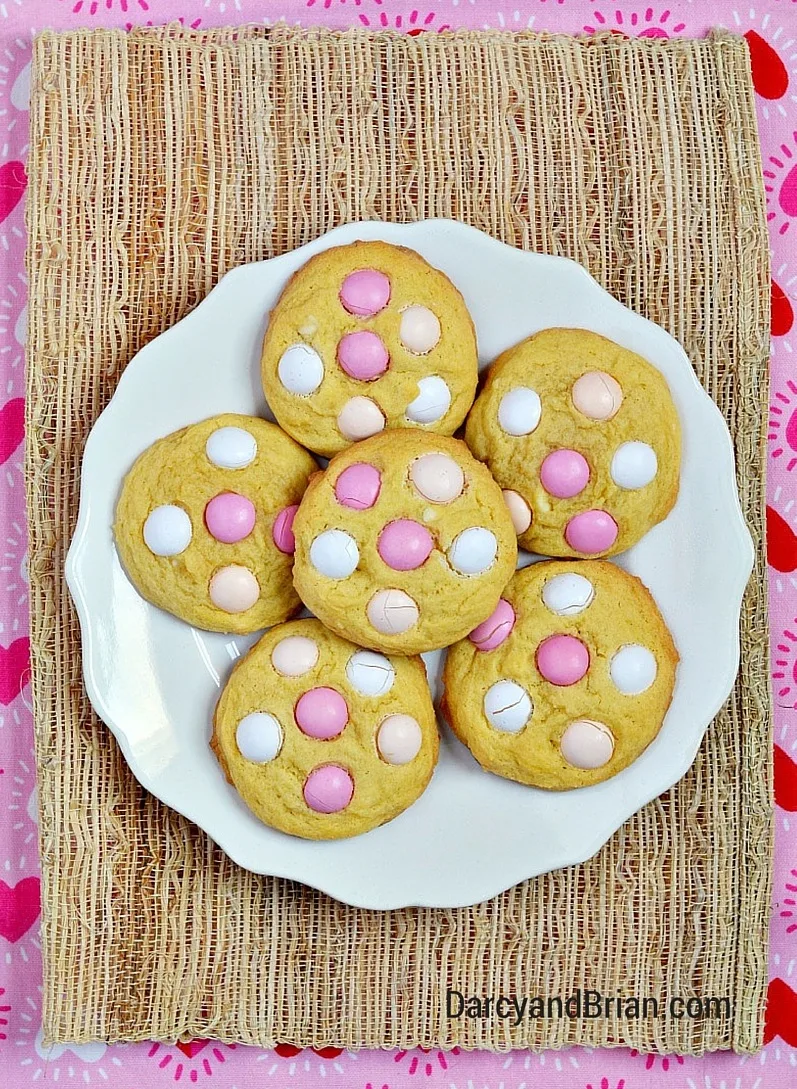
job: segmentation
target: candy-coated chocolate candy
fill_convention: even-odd
[[[569,572],[554,576],[545,583],[542,592],[542,601],[549,610],[557,615],[573,616],[578,614],[590,606],[595,596],[594,587],[588,579],[580,574],[573,572]]]
[[[402,634],[414,626],[418,621],[419,611],[417,604],[407,593],[399,589],[385,589],[374,594],[368,603],[367,612],[369,622],[379,634],[392,635]]]
[[[303,787],[303,796],[308,807],[317,812],[327,814],[338,812],[346,808],[350,802],[354,791],[354,782],[349,772],[339,765],[329,764],[315,768],[308,776]]]
[[[516,615],[512,605],[506,600],[501,598],[491,616],[470,632],[469,638],[480,651],[491,651],[503,643],[510,635],[515,625]]]
[[[375,333],[369,330],[359,330],[343,336],[338,345],[337,355],[339,364],[346,374],[359,381],[371,381],[380,377],[388,369],[389,357],[388,352],[381,338]]]
[[[293,523],[299,506],[295,504],[287,507],[280,511],[272,527],[272,538],[277,549],[284,554],[293,554],[295,550],[295,537],[293,531]]]
[[[309,690],[300,697],[295,707],[294,714],[298,726],[307,736],[320,740],[327,740],[337,736],[343,731],[349,719],[348,707],[343,696],[333,688],[321,686]]]
[[[451,403],[451,392],[445,381],[440,376],[426,376],[417,382],[419,392],[415,399],[407,406],[406,415],[410,421],[422,424],[429,424],[440,420],[447,412]]]
[[[381,757],[390,765],[398,766],[407,764],[419,753],[422,742],[422,732],[419,723],[411,715],[396,713],[386,717],[381,724],[377,733],[377,747]]]
[[[578,682],[588,671],[590,660],[589,652],[584,644],[574,636],[558,634],[547,638],[539,645],[536,656],[537,668],[544,679],[557,686],[569,686]]]
[[[343,282],[339,295],[342,305],[349,313],[361,317],[371,317],[383,309],[390,299],[390,281],[383,273],[373,269],[361,269],[349,274]]]
[[[421,496],[433,503],[443,504],[451,502],[463,493],[465,481],[463,470],[453,458],[445,454],[431,453],[417,458],[412,464],[410,470],[410,478],[415,488]]]
[[[283,676],[295,677],[300,676],[308,672],[316,665],[319,655],[319,648],[315,641],[303,636],[287,636],[276,644],[272,651],[271,660],[274,669]]]
[[[497,553],[497,540],[492,532],[482,527],[472,527],[463,531],[456,537],[448,551],[450,565],[461,574],[468,575],[480,574],[489,569],[495,561]]]
[[[331,529],[321,533],[311,544],[310,553],[310,563],[322,574],[333,579],[347,578],[356,568],[359,562],[359,550],[355,539],[343,530]]]
[[[362,396],[355,396],[345,403],[337,418],[337,425],[340,432],[345,438],[353,442],[366,438],[383,430],[385,425],[385,418],[380,408],[372,399]]]
[[[594,769],[602,767],[611,759],[614,749],[614,739],[612,733],[604,724],[589,719],[582,719],[570,722],[560,741],[560,752],[565,761],[575,767],[586,769]]]
[[[532,714],[533,706],[528,691],[516,682],[509,680],[502,680],[493,684],[486,693],[484,699],[484,712],[491,725],[498,730],[509,733],[517,733],[524,728]]]
[[[498,414],[498,421],[503,431],[507,434],[514,436],[522,436],[532,433],[538,425],[541,417],[541,401],[535,390],[527,387],[516,387],[503,396],[499,405]]]
[[[222,492],[209,501],[205,509],[205,522],[208,530],[215,539],[223,543],[235,543],[246,538],[254,528],[256,515],[253,503],[246,497],[234,492]]]
[[[309,395],[316,391],[324,378],[324,365],[320,356],[310,345],[298,343],[291,346],[283,353],[278,365],[278,375],[281,383],[288,392],[298,395]]]
[[[502,493],[511,517],[515,531],[519,535],[527,531],[532,523],[532,512],[530,506],[518,492],[506,488]]]
[[[207,439],[205,448],[206,454],[210,462],[220,468],[229,469],[239,469],[248,466],[255,459],[257,452],[257,444],[254,436],[244,429],[236,426],[226,426],[217,429]]]
[[[657,674],[657,664],[655,656],[648,648],[637,644],[627,644],[619,649],[612,658],[610,665],[610,674],[613,682],[620,692],[627,695],[637,695],[647,690],[655,681]]]
[[[240,720],[236,732],[236,744],[242,756],[253,763],[264,764],[271,762],[278,754],[281,748],[283,737],[281,725],[273,715],[262,712],[252,712]]]
[[[575,551],[591,555],[607,551],[614,545],[618,534],[618,526],[614,519],[606,511],[594,509],[580,513],[569,520],[565,532],[566,541]]]
[[[385,695],[391,690],[395,677],[395,671],[388,658],[381,654],[366,650],[358,650],[351,656],[346,666],[346,674],[350,684],[360,694],[365,696],[374,697]]]
[[[416,569],[426,562],[434,546],[434,540],[426,527],[411,519],[398,519],[385,526],[379,536],[377,547],[380,556],[385,563],[394,570],[406,571]]]
[[[209,595],[212,602],[216,607],[230,613],[244,612],[256,603],[260,595],[260,588],[256,578],[251,571],[241,565],[229,565],[216,571],[209,583]]]
[[[600,371],[593,371],[583,374],[574,384],[572,390],[572,400],[577,410],[587,418],[601,421],[613,418],[620,409],[623,398],[622,390],[618,382],[608,373]]]
[[[363,510],[371,508],[377,500],[381,489],[381,474],[375,466],[365,463],[356,463],[344,469],[335,482],[335,493],[337,501],[343,506],[357,510]]]
[[[636,490],[644,487],[653,481],[658,469],[657,455],[650,445],[640,441],[629,441],[619,446],[612,459],[610,470],[613,482],[625,490]]]
[[[440,322],[436,315],[425,306],[417,305],[411,305],[402,310],[399,332],[400,339],[405,348],[414,354],[423,355],[432,350],[440,340],[441,332]]]
[[[540,471],[540,478],[543,486],[550,495],[559,498],[570,498],[580,493],[589,481],[590,475],[589,465],[583,455],[572,449],[560,449],[550,453],[543,461]]]
[[[149,515],[144,523],[143,532],[144,541],[150,551],[157,556],[168,557],[180,554],[188,547],[192,538],[192,527],[189,515],[183,508],[170,504],[156,507]]]

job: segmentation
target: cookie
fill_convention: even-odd
[[[475,395],[478,366],[475,330],[462,296],[447,277],[412,250],[378,241],[361,241],[327,250],[310,259],[289,281],[270,316],[262,353],[262,380],[267,400],[281,426],[299,442],[323,456],[331,456],[357,441],[389,428],[411,428],[450,436],[461,425]]]
[[[438,732],[424,665],[420,658],[388,657],[367,651],[331,633],[316,619],[296,620],[271,629],[234,668],[217,704],[211,745],[227,777],[256,817],[273,828],[306,839],[337,839],[358,835],[393,819],[415,802],[429,784],[438,757]]]
[[[125,479],[116,510],[114,531],[118,553],[126,572],[142,597],[195,627],[212,631],[235,633],[251,632],[285,620],[301,605],[292,584],[293,541],[292,520],[309,478],[317,466],[313,458],[275,425],[252,416],[224,414],[193,424],[154,443],[138,458]]]
[[[671,511],[678,493],[681,442],[679,419],[664,376],[643,358],[597,334],[579,329],[546,329],[504,352],[491,366],[484,389],[476,401],[467,421],[466,440],[474,454],[489,466],[511,506],[520,544],[529,550],[550,557],[596,557],[616,554],[631,547]]]
[[[514,528],[500,489],[487,471],[459,440],[404,430],[387,432],[367,440],[334,457],[324,474],[313,479],[296,515],[295,587],[306,606],[332,630],[367,647],[392,653],[413,654],[442,647],[458,639],[491,614],[515,567],[517,550]]]
[[[492,616],[449,651],[445,666],[443,712],[453,731],[485,769],[523,784],[559,791],[595,784],[615,775],[637,759],[659,731],[671,701],[679,658],[674,642],[648,589],[635,577],[606,561],[554,561],[535,563],[514,575]]]

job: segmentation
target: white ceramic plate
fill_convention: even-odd
[[[144,348],[132,361],[86,442],[78,523],[65,570],[82,626],[84,675],[90,701],[119,742],[134,775],[158,798],[199,825],[237,862],[253,871],[300,880],[353,905],[381,909],[412,905],[454,907],[481,901],[526,878],[588,858],[639,808],[674,784],[690,766],[708,724],[730,692],[738,666],[738,619],[742,594],[752,568],[753,548],[738,505],[731,440],[719,411],[700,386],[682,349],[665,331],[627,309],[603,290],[582,267],[569,260],[522,252],[454,221],[434,220],[411,225],[363,223],[341,227],[292,253],[231,271],[195,311]],[[319,843],[300,840],[269,829],[254,818],[224,778],[208,746],[214,703],[234,661],[254,640],[199,632],[146,603],[121,569],[112,538],[113,513],[122,479],[138,455],[160,436],[219,412],[267,414],[259,379],[260,351],[267,315],[289,277],[316,252],[357,239],[379,239],[411,247],[448,274],[462,292],[476,324],[482,364],[542,327],[567,326],[593,329],[649,359],[668,379],[683,425],[683,469],[678,503],[668,519],[617,560],[651,589],[673,634],[682,658],[672,704],[661,733],[639,760],[611,780],[579,791],[549,794],[484,772],[445,728],[439,764],[428,790],[414,806],[387,825],[352,840]],[[433,687],[437,689],[442,654],[426,655]]]

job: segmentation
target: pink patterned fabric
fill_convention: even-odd
[[[0,1062],[1,1084],[12,1089],[47,1080],[124,1089],[131,1086],[164,1087],[180,1081],[224,1087],[337,1085],[359,1089],[390,1089],[411,1084],[450,1089],[577,1086],[586,1089],[732,1089],[793,1089],[797,1084],[797,618],[797,375],[794,309],[797,298],[797,0],[761,0],[752,8],[735,0],[594,0],[181,0],[0,0],[0,539]],[[773,346],[768,469],[772,663],[775,699],[777,829],[766,1046],[759,1055],[745,1058],[726,1053],[694,1058],[644,1056],[628,1050],[495,1054],[484,1053],[299,1051],[285,1046],[269,1051],[199,1041],[173,1046],[158,1044],[42,1048],[40,1022],[39,875],[36,828],[37,813],[29,681],[25,514],[22,460],[26,286],[23,265],[29,70],[32,33],[41,28],[150,25],[177,18],[194,27],[279,19],[337,26],[391,27],[414,35],[462,26],[588,32],[601,29],[651,37],[696,36],[719,24],[746,35],[750,43],[758,102],[773,257]]]

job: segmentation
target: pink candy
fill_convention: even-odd
[[[362,269],[349,274],[343,282],[339,295],[343,307],[351,314],[362,317],[370,317],[382,310],[388,303],[390,296],[390,282],[383,273],[372,269]]]
[[[349,717],[348,705],[342,695],[333,688],[325,687],[317,687],[305,692],[298,701],[294,710],[294,716],[299,727],[307,736],[321,740],[327,740],[340,734],[347,724]]]
[[[480,651],[491,651],[501,645],[509,636],[514,628],[516,617],[515,611],[510,603],[502,598],[491,615],[470,633],[469,638]]]
[[[578,682],[587,672],[590,660],[589,653],[585,645],[575,637],[567,635],[555,635],[546,639],[539,645],[536,658],[538,670],[547,681],[558,686],[569,686]]]
[[[256,517],[254,505],[249,499],[237,493],[225,492],[217,495],[208,502],[205,511],[205,522],[208,530],[215,539],[223,543],[235,543],[246,538],[253,530]]]
[[[575,551],[591,555],[606,552],[614,545],[618,534],[618,526],[613,517],[603,510],[593,509],[576,515],[568,522],[565,532],[565,540]]]
[[[544,459],[540,471],[541,482],[548,493],[557,498],[570,498],[580,493],[589,481],[590,473],[589,465],[583,455],[572,449],[559,449],[551,453]]]
[[[272,530],[272,537],[275,545],[280,552],[292,555],[295,551],[295,539],[292,527],[296,513],[299,505],[292,505],[285,508],[277,515]]]
[[[379,336],[368,329],[345,334],[338,344],[338,362],[346,374],[355,379],[362,381],[370,381],[378,378],[387,370],[389,359],[387,349]]]
[[[304,799],[309,808],[317,812],[326,814],[338,812],[346,808],[352,799],[355,784],[349,772],[338,765],[330,764],[317,767],[308,775],[303,788]]]
[[[345,507],[357,510],[363,510],[371,508],[375,504],[381,489],[381,474],[374,466],[367,463],[356,463],[346,468],[338,477],[335,483],[335,495],[338,502]]]
[[[377,547],[380,556],[387,565],[395,570],[404,571],[413,570],[421,566],[428,558],[434,546],[434,541],[429,531],[422,525],[410,519],[400,519],[387,524],[380,534]]]

